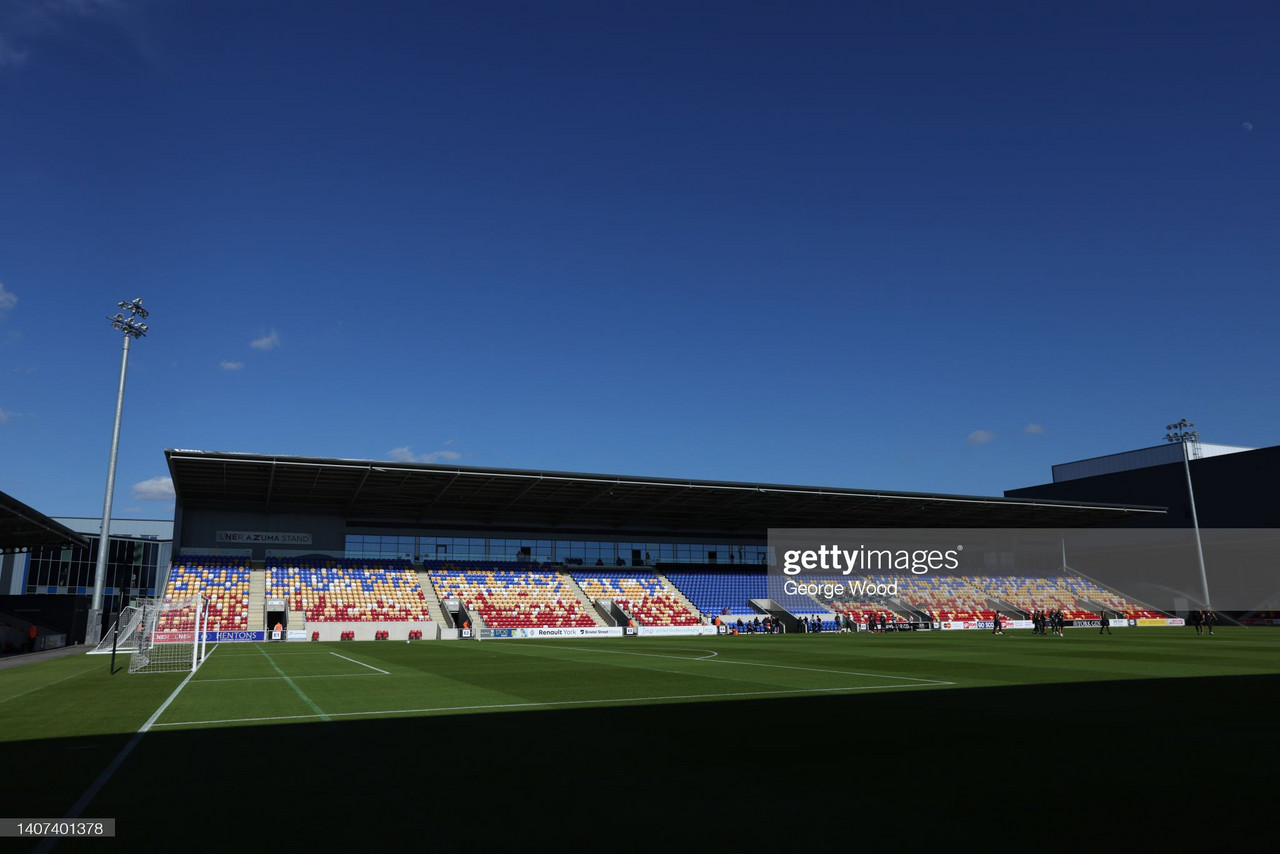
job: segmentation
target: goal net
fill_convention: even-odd
[[[144,616],[144,607],[140,604],[132,604],[124,608],[120,613],[117,620],[102,637],[98,644],[87,654],[111,654],[114,650],[120,652],[135,652],[137,648],[138,628]]]
[[[199,667],[205,656],[208,615],[207,601],[202,595],[184,597],[167,597],[162,600],[148,600],[140,603],[141,615],[131,633],[120,635],[119,649],[128,648],[132,650],[129,673],[148,673],[193,671]]]

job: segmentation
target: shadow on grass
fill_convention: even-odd
[[[1273,734],[1280,675],[1088,683],[410,718],[152,732],[143,738],[84,816],[118,818],[120,843],[170,839],[186,852],[263,846],[269,850],[391,850],[408,842],[424,849],[495,851],[519,847],[636,850],[734,849],[744,845],[849,849],[874,838],[896,846],[951,844],[966,838],[1018,840],[1029,834],[1083,842],[1108,834],[1178,833],[1181,827],[1224,827],[1268,814],[1277,750]],[[61,816],[130,738],[123,736],[5,744],[9,778],[1,811],[8,816]]]

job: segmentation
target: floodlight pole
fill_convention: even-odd
[[[1184,418],[1175,424],[1167,425],[1166,441],[1179,443],[1181,447],[1190,505],[1205,607],[1211,609],[1210,596],[1200,531],[1189,464],[1188,443],[1199,441],[1198,432],[1192,429],[1195,425]]]
[[[131,339],[144,337],[150,327],[140,321],[150,314],[142,305],[141,299],[135,299],[131,303],[119,302],[118,307],[131,313],[126,317],[122,312],[109,319],[114,328],[123,332],[122,359],[111,446],[108,472],[93,591],[86,632],[86,643],[95,644],[100,640],[102,629],[102,609],[108,558],[111,514],[129,349]]]

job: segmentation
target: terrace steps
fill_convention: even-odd
[[[577,582],[567,570],[558,570],[558,574],[567,588],[572,592],[582,606],[582,611],[591,617],[595,625],[603,627],[610,625],[603,617],[598,609]]]
[[[252,631],[265,631],[265,599],[266,573],[264,569],[255,566],[250,572],[247,630]]]
[[[432,621],[439,627],[446,628],[452,625],[445,613],[443,606],[427,572],[423,570],[416,570],[416,575],[425,598],[427,609]]]
[[[677,601],[681,603],[693,614],[701,620],[704,616],[675,584],[670,581],[665,574],[655,570],[655,574],[658,579],[665,589],[669,591]]]

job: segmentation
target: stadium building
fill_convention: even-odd
[[[49,517],[11,497],[0,493],[0,618],[4,623],[0,651],[22,647],[20,635],[32,621],[38,625],[42,645],[60,637],[76,642],[84,638],[93,589],[100,539],[101,518]],[[138,597],[154,597],[162,589],[171,563],[173,520],[113,519],[111,527],[103,610],[113,614]]]
[[[199,590],[211,596],[210,629],[228,638],[261,639],[278,626],[296,638],[453,637],[466,628],[491,631],[690,627],[715,620],[772,616],[792,629],[798,616],[834,621],[888,615],[889,621],[956,621],[957,626],[990,618],[996,609],[1015,616],[1047,591],[1044,577],[990,590],[937,586],[897,600],[880,596],[821,601],[808,597],[781,598],[765,584],[770,528],[879,528],[883,529],[1076,528],[1148,525],[1165,514],[1160,500],[1103,502],[1083,497],[965,496],[805,486],[179,450],[165,451],[175,493],[174,520],[164,521],[114,520],[104,609],[109,617],[138,597],[182,596]],[[47,519],[43,534],[26,536],[25,553],[4,556],[0,584],[12,594],[75,605],[56,621],[74,643],[82,638],[96,555],[98,519]],[[1105,607],[1138,607],[1098,592],[1063,588],[1047,597],[1082,618]],[[7,514],[10,520],[40,515],[28,509]]]
[[[254,633],[279,627],[322,639],[375,637],[390,626],[393,637],[466,627],[495,631],[683,627],[724,618],[772,616],[787,623],[807,613],[831,624],[843,614],[863,620],[871,608],[906,622],[938,617],[981,620],[998,607],[979,594],[934,589],[916,603],[876,601],[819,602],[805,596],[782,602],[765,584],[770,528],[1054,528],[1112,526],[1163,513],[1161,507],[876,491],[803,486],[174,450],[165,452],[175,492],[173,592],[213,582],[229,592],[225,628]]]
[[[1280,510],[1271,491],[1280,474],[1280,445],[1258,449],[1198,442],[1187,442],[1185,462],[1181,444],[1167,444],[1052,466],[1052,482],[1005,491],[1005,497],[1021,500],[1078,501],[1083,500],[1143,505],[1157,504],[1168,508],[1166,514],[1150,514],[1135,520],[1134,524],[1185,529],[1192,526],[1191,497],[1187,481],[1188,467],[1193,486],[1199,525],[1206,528],[1280,528]]]

